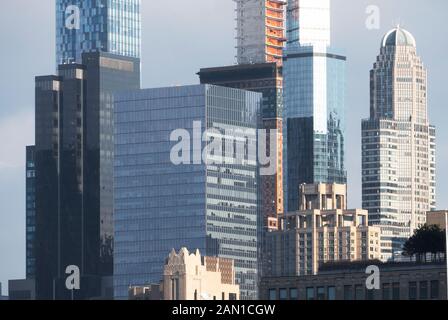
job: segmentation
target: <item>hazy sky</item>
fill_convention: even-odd
[[[351,207],[360,207],[361,202],[360,177],[361,170],[360,123],[369,114],[369,72],[378,53],[382,35],[398,23],[416,36],[418,50],[429,72],[429,106],[431,122],[437,126],[437,175],[438,187],[437,192],[439,209],[448,208],[448,168],[444,164],[448,163],[448,127],[446,123],[448,116],[446,97],[446,76],[448,72],[446,25],[448,2],[443,0],[332,0],[332,27],[333,45],[344,50],[348,56],[347,105],[347,164],[349,179],[349,201]],[[54,0],[3,0],[0,9],[0,69],[2,73],[0,77],[0,279],[6,292],[8,279],[24,278],[25,274],[25,145],[34,143],[34,76],[55,73],[54,36]],[[233,64],[235,60],[235,2],[231,0],[175,0],[165,1],[143,0],[143,51],[142,56],[143,88],[198,83],[196,73],[200,68]],[[370,4],[380,7],[380,30],[369,30],[365,27],[366,9]]]

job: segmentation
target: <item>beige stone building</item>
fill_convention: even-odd
[[[426,212],[436,209],[436,129],[430,123],[428,113],[428,80],[427,70],[417,51],[416,40],[410,32],[398,26],[390,31],[384,36],[379,54],[370,73],[371,96],[370,101],[370,118],[362,121],[362,176],[363,208],[369,211],[369,220],[371,224],[381,228],[381,259],[385,261],[401,255],[403,245],[414,231],[426,223]]]
[[[195,253],[190,253],[186,248],[182,248],[178,253],[173,249],[166,260],[163,279],[159,284],[154,284],[143,286],[133,286],[129,288],[129,300],[136,300],[240,300],[240,288],[235,282],[234,260],[214,257],[202,257],[198,249]]]
[[[314,185],[301,185],[300,190],[300,211],[288,213],[280,221],[280,230],[268,233],[267,242],[270,247],[268,251],[270,260],[267,264],[264,274],[275,276],[287,276],[316,274],[321,263],[336,261],[349,261],[372,260],[380,258],[380,228],[368,226],[368,212],[360,209],[346,210],[346,186],[334,184],[318,184]]]
[[[429,225],[438,225],[442,230],[446,230],[447,228],[447,220],[448,210],[445,210],[441,211],[431,211],[427,213],[427,222],[425,222]]]
[[[215,257],[202,257],[198,249],[195,253],[190,253],[186,248],[182,248],[177,254],[174,250],[170,253],[164,268],[163,289],[163,296],[164,300],[239,300],[240,293],[239,286],[235,282],[235,276],[234,261],[230,259],[219,258]]]

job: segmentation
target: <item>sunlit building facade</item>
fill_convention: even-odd
[[[413,233],[415,229],[426,223],[426,213],[435,209],[436,202],[435,169],[435,129],[429,122],[427,103],[427,71],[416,51],[416,42],[412,34],[398,26],[386,34],[382,41],[380,53],[370,73],[371,96],[370,103],[370,118],[362,121],[362,168],[363,190],[363,208],[369,211],[369,220],[371,224],[380,226],[381,232],[382,259],[387,260],[400,253],[404,243]]]
[[[283,56],[284,96],[283,130],[284,152],[284,175],[285,207],[287,211],[294,211],[298,209],[299,186],[304,183],[310,184],[319,183],[335,183],[346,184],[345,153],[345,124],[346,56],[331,47],[330,28],[330,0],[294,0],[288,2],[287,13],[287,45]]]

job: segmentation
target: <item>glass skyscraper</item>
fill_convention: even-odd
[[[36,290],[38,299],[70,299],[71,294],[65,287],[65,267],[72,265],[78,266],[81,274],[81,290],[74,292],[76,299],[90,299],[101,295],[103,277],[111,277],[113,273],[113,159],[114,145],[113,138],[114,92],[124,90],[134,90],[140,88],[140,59],[128,58],[99,52],[94,53],[83,53],[83,64],[64,64],[59,66],[57,75],[36,77],[35,132],[36,136],[35,157],[35,168],[36,240],[35,244],[36,270]]]
[[[110,53],[127,57],[140,58],[141,44],[141,0],[56,0],[56,51],[57,65],[64,63],[76,62],[81,64],[81,56],[83,52],[94,52],[98,51]]]
[[[345,73],[346,57],[330,47],[330,0],[297,0],[288,2],[288,13],[287,32],[288,40],[287,47],[284,52],[284,66],[283,70],[284,82],[284,157],[285,163],[284,168],[286,203],[287,211],[296,211],[299,206],[299,188],[300,184],[331,183],[346,184],[345,155]]]
[[[413,233],[415,229],[426,223],[426,212],[436,209],[435,192],[435,128],[429,124],[427,101],[427,71],[416,50],[416,42],[412,34],[398,26],[386,34],[382,42],[380,52],[370,74],[371,97],[370,101],[370,118],[362,121],[362,174],[363,208],[369,211],[369,223],[381,227],[381,252],[383,260],[388,260],[396,254],[401,254],[403,244]]]
[[[129,286],[157,283],[162,279],[164,262],[171,250],[186,247],[190,250],[198,249],[207,256],[216,256],[234,259],[237,279],[243,299],[257,299],[257,221],[258,217],[257,194],[258,169],[256,156],[249,152],[257,144],[254,132],[258,125],[262,100],[262,95],[258,93],[209,85],[190,86],[141,90],[120,95],[116,98],[115,111],[115,162],[114,179],[115,199],[114,203],[115,237],[114,276],[115,298],[127,299]],[[207,128],[206,140],[214,141],[225,150],[225,162],[219,163],[220,155],[211,149],[204,149],[206,145],[202,137]],[[173,151],[179,142],[185,143],[185,148],[181,154],[187,158],[184,163],[172,162]],[[227,128],[246,133],[234,136]],[[175,129],[183,138],[178,141],[177,134],[173,135]],[[202,160],[202,150],[207,150]],[[175,157],[181,153],[174,151]]]

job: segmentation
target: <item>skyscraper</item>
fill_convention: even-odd
[[[27,146],[26,149],[26,279],[35,279],[35,239],[36,223],[35,200],[35,182],[36,178],[35,169],[35,146]]]
[[[301,46],[318,46],[322,48],[330,47],[331,31],[331,23],[330,0],[289,0],[287,8],[287,28],[286,32],[287,38],[287,46],[291,47],[296,45]]]
[[[82,63],[82,52],[106,52],[127,57],[140,58],[141,44],[141,18],[140,14],[141,4],[141,0],[56,0],[56,51],[57,65],[69,62],[73,62]]]
[[[394,253],[400,252],[405,241],[412,235],[414,230],[426,222],[426,212],[435,209],[435,128],[429,124],[427,101],[427,72],[416,50],[416,42],[412,34],[398,26],[386,34],[382,41],[380,52],[370,74],[370,118],[362,121],[362,152],[363,208],[369,211],[369,219],[371,224],[380,226],[381,232],[382,260],[390,259]]]
[[[271,62],[282,63],[282,51],[286,40],[285,35],[285,9],[286,1],[282,0],[234,0],[237,4],[237,60],[239,64],[245,64]]]
[[[165,258],[171,250],[186,247],[192,250],[199,249],[204,255],[234,259],[236,275],[243,299],[257,299],[257,223],[258,219],[257,194],[258,166],[256,156],[251,151],[256,144],[256,134],[262,97],[260,93],[209,85],[196,85],[180,87],[149,89],[121,94],[115,103],[115,168],[114,173],[115,205],[115,241],[114,270],[115,298],[127,299],[129,287],[157,283],[162,279]],[[218,150],[207,149],[205,144],[213,140]],[[178,149],[179,143],[183,145],[182,151]]]
[[[261,128],[265,130],[267,139],[261,143],[266,143],[266,150],[275,150],[276,158],[272,157],[270,165],[276,168],[268,175],[260,175],[258,184],[259,200],[258,238],[259,250],[259,277],[262,276],[262,266],[265,254],[265,246],[264,244],[265,234],[271,227],[276,227],[278,219],[284,212],[283,183],[283,171],[282,167],[283,159],[282,119],[283,105],[283,79],[280,64],[273,62],[271,63],[248,64],[222,67],[201,69],[199,73],[201,84],[211,84],[259,92],[263,94],[263,101],[261,111],[262,120],[261,124]],[[271,133],[276,130],[276,138],[272,140]]]
[[[277,141],[271,141],[268,139],[267,144],[278,144],[276,162],[274,165],[277,166],[272,175],[260,176],[260,189],[262,221],[265,227],[268,217],[274,217],[276,218],[284,212],[283,201],[282,156],[283,152],[282,145],[282,123],[283,101],[283,78],[281,72],[281,67],[276,63],[263,63],[259,64],[250,64],[221,67],[200,69],[199,75],[201,84],[211,84],[263,93],[263,101],[261,110],[262,122],[262,128],[269,130],[278,130],[277,137]],[[271,147],[267,145],[267,151]]]
[[[83,64],[60,64],[58,75],[36,77],[36,133],[35,159],[36,173],[35,188],[36,199],[36,286],[38,299],[66,299],[71,296],[65,287],[66,268],[71,265],[79,267],[81,275],[81,290],[75,292],[75,298],[80,299],[96,297],[101,295],[101,282],[103,277],[112,276],[113,264],[113,157],[114,150],[113,129],[114,92],[123,90],[138,89],[140,84],[140,59],[128,58],[105,53],[83,53],[82,58]]]
[[[346,57],[330,47],[330,0],[297,0],[288,2],[288,15],[287,31],[288,43],[284,53],[283,75],[284,79],[284,106],[283,120],[284,162],[285,198],[287,211],[294,211],[298,209],[299,203],[299,186],[304,183],[310,184],[321,183],[335,183],[346,184],[345,155],[345,71]]]

